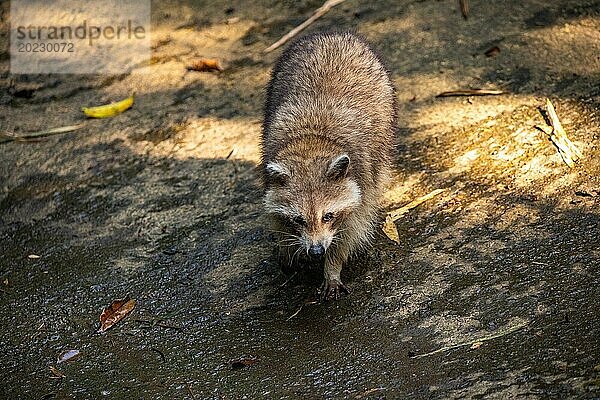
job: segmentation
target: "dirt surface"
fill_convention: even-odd
[[[84,129],[34,142],[0,143],[0,331],[2,398],[436,398],[600,398],[600,148],[600,1],[470,1],[470,17],[464,21],[455,1],[344,2],[314,24],[308,31],[350,28],[366,36],[388,64],[397,87],[400,119],[395,181],[385,200],[389,210],[441,187],[448,190],[398,220],[399,246],[379,233],[371,252],[353,261],[342,273],[353,293],[334,303],[312,304],[313,290],[320,282],[319,270],[284,275],[275,260],[275,240],[266,228],[256,173],[263,91],[278,50],[265,56],[262,51],[320,6],[321,2],[162,1],[153,5],[153,63],[119,76],[15,76],[8,74],[8,5],[3,2],[0,65],[0,127],[18,134],[84,122]],[[545,124],[539,108],[550,97],[569,135],[586,157],[571,170],[563,163],[554,146],[534,125]],[[138,301],[133,313],[105,334],[97,334],[99,314],[112,300],[129,295]],[[135,107],[112,120],[84,120],[79,108],[124,98],[136,91]],[[435,98],[441,91],[479,87],[510,91],[506,96]],[[185,66],[199,56],[222,59],[224,73],[188,71]],[[82,352],[76,362],[57,364],[58,354],[72,348]],[[50,366],[57,367],[66,377],[52,380]],[[501,50],[494,57],[483,54],[494,45]]]

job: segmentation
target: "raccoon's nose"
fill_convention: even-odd
[[[325,253],[325,248],[320,244],[315,244],[317,245],[313,245],[309,248],[309,252],[310,256],[317,258],[318,258],[322,257]]]

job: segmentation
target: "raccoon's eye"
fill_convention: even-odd
[[[334,216],[333,213],[329,212],[328,212],[323,215],[322,220],[325,223],[327,223],[333,220]]]
[[[304,218],[301,216],[295,216],[292,221],[296,224],[302,226],[306,226],[306,222]]]

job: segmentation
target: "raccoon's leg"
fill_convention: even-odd
[[[340,275],[343,263],[348,259],[348,253],[346,250],[338,248],[335,252],[329,253],[326,257],[324,267],[324,281],[320,289],[320,294],[321,300],[326,300],[339,299],[341,293],[349,294],[350,292],[349,288],[342,283]]]

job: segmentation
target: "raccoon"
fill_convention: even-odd
[[[348,287],[341,282],[340,274],[343,266],[350,256],[368,247],[378,218],[379,201],[390,174],[396,120],[395,91],[388,73],[377,56],[363,39],[350,32],[338,33],[318,33],[297,40],[288,47],[275,64],[267,90],[262,137],[262,154],[261,169],[265,189],[264,202],[266,212],[270,214],[274,229],[280,236],[280,251],[282,262],[290,265],[310,259],[322,261],[324,269],[324,282],[320,289],[322,299],[337,299],[342,292],[349,293]]]

